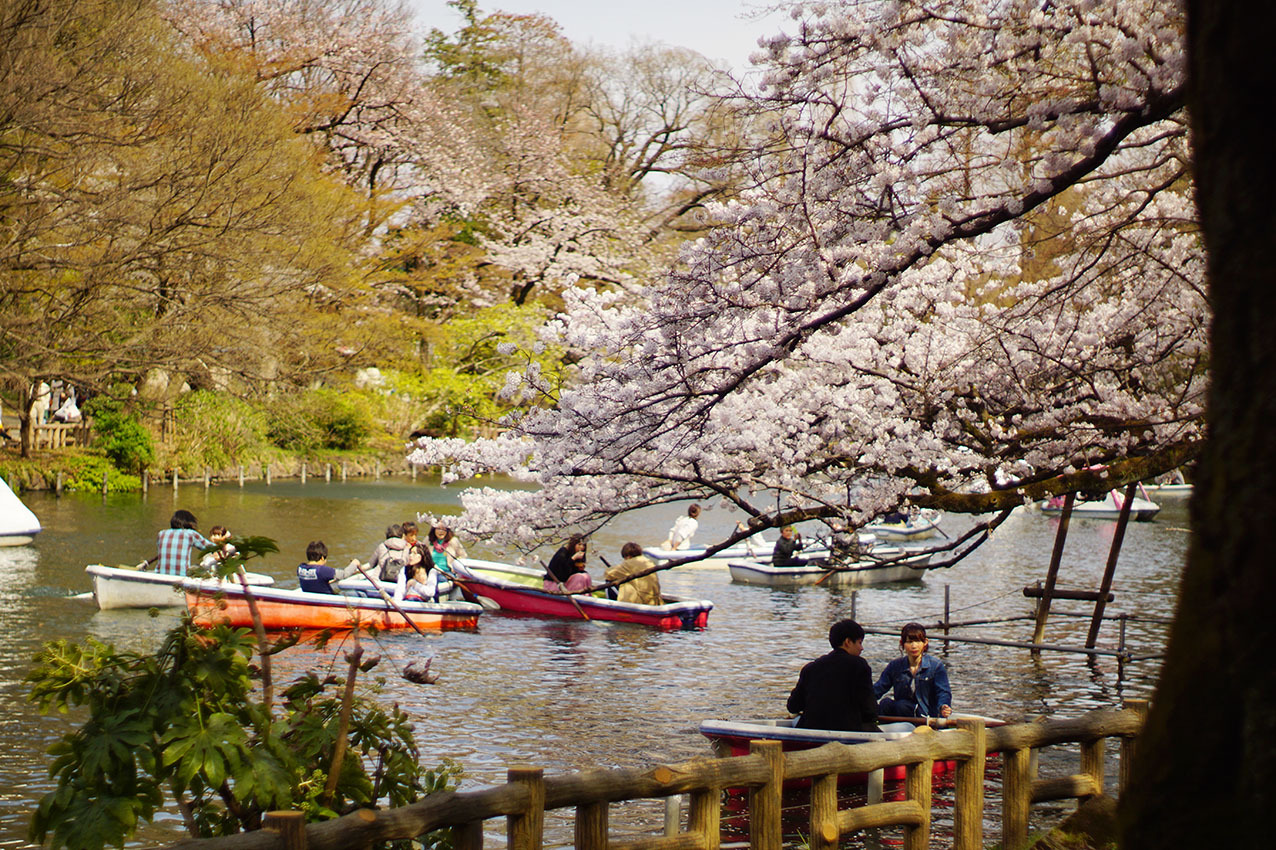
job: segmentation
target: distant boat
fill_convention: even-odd
[[[794,566],[777,566],[767,563],[744,561],[729,562],[731,580],[736,583],[777,587],[790,587],[819,584],[831,586],[865,586],[897,582],[921,580],[932,555],[924,553],[896,560],[891,559],[904,554],[904,550],[894,547],[879,547],[873,550],[874,557],[837,565],[812,563]]]
[[[93,596],[100,610],[128,608],[147,608],[178,607],[185,605],[185,598],[182,592],[182,583],[186,576],[159,573],[128,566],[112,566],[93,564],[85,568],[93,582]],[[251,585],[267,586],[275,583],[273,578],[264,574],[248,572],[247,577]]]
[[[941,515],[937,510],[924,509],[919,513],[887,521],[883,519],[866,525],[863,530],[875,536],[880,540],[897,542],[927,539],[938,534]]]
[[[0,478],[0,546],[16,546],[29,544],[41,530],[40,522],[36,516],[13,492],[4,480]]]
[[[726,568],[731,561],[741,560],[771,559],[775,543],[764,538],[750,538],[727,548],[716,552],[712,556],[684,565],[688,568],[701,567]],[[661,547],[651,546],[643,549],[644,553],[656,563],[660,564],[669,560],[702,557],[708,548],[704,546],[693,546],[676,550],[665,549]],[[803,557],[827,557],[829,553],[827,547],[819,543],[814,542],[800,551]]]
[[[1109,491],[1101,500],[1075,501],[1072,510],[1072,515],[1081,518],[1114,520],[1119,518],[1124,500],[1124,495],[1115,491]],[[1160,510],[1160,506],[1146,499],[1135,497],[1130,506],[1130,519],[1136,521],[1151,521]],[[1063,497],[1056,497],[1040,503],[1040,510],[1046,515],[1062,515],[1064,501]]]

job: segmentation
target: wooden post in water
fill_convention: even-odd
[[[238,465],[238,485],[241,489],[244,485],[245,478],[244,469],[243,465]]]
[[[1131,507],[1137,491],[1138,483],[1134,482],[1127,487],[1101,583],[1085,646],[1090,649],[1095,647],[1107,600],[1107,596],[1111,588],[1118,559],[1131,511]]]
[[[412,481],[415,482],[417,478],[417,474],[418,470],[417,465],[409,462],[410,476]]]
[[[972,758],[958,761],[955,775],[954,828],[954,850],[983,850],[984,777],[986,762],[986,730],[984,720],[957,720],[958,728],[971,733],[973,741],[973,753]]]
[[[343,460],[341,464],[341,479],[340,479],[343,483],[347,481],[347,462]]]
[[[101,488],[101,495],[106,496],[108,492],[109,471],[104,471],[103,474]]]
[[[62,495],[63,485],[63,472],[59,470],[56,475],[55,484],[55,495],[60,496]],[[19,491],[14,490],[15,493]]]
[[[1045,626],[1048,618],[1052,596],[1057,578],[1076,494],[1068,493],[1065,498],[1063,509],[1056,537],[1042,597],[1038,603],[1032,644],[1040,644],[1044,637]],[[1040,655],[1037,648],[1030,651],[1035,655]]]
[[[943,632],[946,639],[949,636],[950,624],[950,584],[946,583],[944,587],[944,619]],[[949,641],[945,639],[943,643],[943,649],[946,653],[949,648]]]
[[[850,619],[856,620],[858,590],[852,590],[851,597]]]
[[[208,467],[204,467],[203,474],[203,485],[205,490],[208,490],[210,487],[211,479],[211,475],[210,471]]]
[[[269,486],[271,485],[271,468],[269,464],[268,464],[263,467],[263,476],[265,480],[266,485]]]
[[[542,767],[517,766],[507,769],[507,781],[511,784],[522,786],[527,790],[528,801],[526,809],[521,813],[507,816],[507,850],[541,850],[543,837],[545,791]]]
[[[307,850],[307,841],[305,817],[302,812],[294,811],[272,811],[265,814],[263,821],[263,830],[279,833],[283,850]]]
[[[332,464],[328,462],[325,466],[325,482],[330,484],[332,476]]]
[[[301,484],[305,485],[307,478],[307,464],[303,461],[301,465],[300,472],[300,480]]]
[[[144,497],[148,494],[149,478],[149,470],[142,470],[140,476],[142,492]],[[60,492],[60,472],[59,474],[58,488]]]
[[[574,847],[578,850],[606,850],[608,843],[608,805],[605,801],[576,806],[574,833]]]
[[[750,742],[750,755],[761,755],[769,766],[769,777],[766,783],[758,787],[751,787],[748,792],[750,817],[749,822],[751,850],[780,850],[782,843],[782,804],[781,797],[784,766],[784,758],[781,741],[754,740]]]
[[[175,466],[173,470],[172,481],[172,488],[175,495],[178,491],[179,477],[179,469]]]
[[[375,465],[375,479],[379,481],[381,479],[382,471],[382,465],[380,460],[378,459]]]

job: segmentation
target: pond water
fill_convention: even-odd
[[[896,630],[905,621],[938,622],[948,587],[952,621],[995,620],[1032,613],[1022,588],[1044,578],[1058,520],[1021,510],[981,550],[951,569],[930,572],[919,582],[858,590],[822,586],[789,590],[733,585],[725,569],[681,568],[660,574],[664,591],[713,600],[715,607],[703,631],[660,632],[637,627],[485,613],[477,631],[421,636],[409,631],[379,636],[386,699],[396,701],[417,720],[417,734],[427,759],[450,755],[466,769],[463,788],[502,783],[508,764],[540,765],[550,774],[600,767],[640,768],[712,755],[696,727],[705,718],[739,719],[784,716],[784,701],[802,663],[827,651],[827,626],[853,612],[865,626]],[[154,619],[143,611],[97,611],[92,599],[70,598],[90,590],[85,563],[132,564],[154,554],[154,536],[177,507],[194,511],[203,530],[222,523],[237,533],[273,536],[282,551],[258,567],[291,587],[308,540],[324,539],[336,564],[368,557],[386,525],[421,513],[455,513],[460,491],[424,478],[357,483],[293,482],[154,490],[146,497],[23,494],[45,528],[34,545],[0,550],[0,733],[7,742],[0,764],[0,848],[23,847],[31,809],[49,788],[47,747],[70,728],[71,718],[40,715],[28,701],[24,678],[43,641],[91,636],[133,649],[152,648],[177,616],[175,609]],[[931,649],[949,666],[956,708],[1012,719],[1043,715],[1073,716],[1092,709],[1118,707],[1125,698],[1150,696],[1160,664],[1156,658],[1118,665],[1117,660],[976,644],[951,643],[946,652],[932,633]],[[1187,547],[1186,504],[1167,502],[1155,522],[1131,524],[1127,531],[1108,615],[1128,614],[1126,641],[1136,656],[1161,652]],[[1116,523],[1073,520],[1059,580],[1060,587],[1097,588]],[[655,543],[684,508],[672,505],[635,512],[593,536],[590,571],[601,576],[600,553],[615,563],[623,542]],[[1047,643],[1081,647],[1088,629],[1090,603],[1056,602],[1046,634]],[[298,647],[283,654],[275,681],[308,668],[341,671],[341,647],[336,640],[326,651]],[[613,834],[659,830],[661,806],[642,803],[613,810]],[[393,666],[431,655],[443,678],[433,686],[414,685],[394,675]],[[1028,641],[1033,623],[1019,618],[966,631],[981,637]],[[899,652],[897,638],[869,634],[864,655],[876,672]],[[696,541],[726,533],[740,515],[708,505]],[[565,846],[571,842],[570,820],[550,814],[546,839]],[[975,522],[971,517],[946,516],[942,528],[952,536]],[[1116,648],[1119,624],[1106,622],[1099,647]],[[500,557],[479,542],[466,541],[473,556]],[[176,835],[156,828],[145,839],[169,840]]]

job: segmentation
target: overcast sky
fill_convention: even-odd
[[[659,42],[693,49],[711,59],[724,61],[737,72],[747,69],[747,56],[756,49],[757,37],[777,31],[787,19],[773,14],[765,20],[749,20],[749,14],[767,6],[766,0],[633,0],[627,3],[614,0],[481,0],[480,9],[484,12],[541,13],[559,22],[567,38],[577,43],[624,48],[634,40]],[[423,32],[433,27],[454,33],[461,18],[442,0],[410,0],[416,11]]]

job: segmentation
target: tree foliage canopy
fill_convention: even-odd
[[[532,476],[542,488],[515,494],[471,492],[462,522],[470,531],[528,540],[559,526],[598,524],[616,511],[677,498],[722,498],[766,524],[840,515],[858,525],[902,502],[981,512],[1056,492],[1102,490],[1176,467],[1194,456],[1200,440],[1208,313],[1185,137],[1183,13],[1179,5],[946,1],[937,3],[824,2],[794,5],[795,29],[766,41],[757,93],[740,103],[768,133],[740,198],[713,210],[723,223],[687,249],[671,274],[630,300],[584,287],[571,292],[556,337],[580,356],[579,379],[554,408],[524,415],[503,438],[473,445],[423,440],[412,458],[423,463],[449,463],[458,477],[491,468]]]

